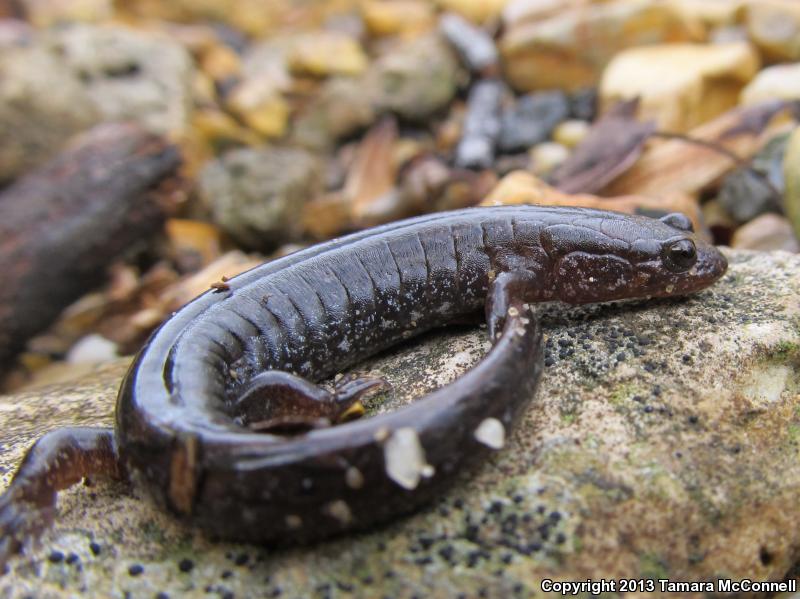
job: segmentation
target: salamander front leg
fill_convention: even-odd
[[[0,573],[4,572],[9,556],[21,552],[29,541],[35,540],[53,521],[56,507],[57,492],[71,486],[86,477],[107,476],[116,479],[124,479],[125,473],[119,461],[115,446],[113,428],[70,427],[55,430],[44,435],[27,452],[9,487],[0,498]]]
[[[528,301],[536,301],[536,293],[539,288],[537,277],[533,272],[525,270],[515,270],[500,273],[490,285],[486,301],[486,320],[490,340],[494,343],[501,333],[510,308],[514,307],[518,310],[522,303]]]
[[[388,386],[384,380],[376,378],[344,377],[337,382],[333,394],[301,377],[282,371],[267,371],[254,377],[235,403],[236,416],[242,424],[253,430],[265,432],[293,433],[331,425],[361,415],[363,407],[359,410],[359,400],[370,393]]]

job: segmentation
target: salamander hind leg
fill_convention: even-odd
[[[298,433],[314,428],[329,426],[361,415],[364,411],[359,400],[366,395],[388,385],[382,379],[362,377],[344,377],[337,382],[334,391],[330,392],[303,378],[287,372],[274,370],[262,373],[254,377],[235,402],[235,416],[241,424],[255,431],[275,433]]]
[[[106,476],[117,479],[125,478],[125,474],[119,462],[114,441],[113,430],[109,428],[70,427],[55,430],[44,435],[29,449],[11,483],[0,499],[0,573],[5,572],[7,559],[12,555],[22,552],[29,542],[36,540],[52,523],[55,514],[57,492],[70,486],[87,477]]]

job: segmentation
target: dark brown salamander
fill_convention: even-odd
[[[115,429],[61,429],[43,436],[32,448],[0,502],[0,564],[51,521],[57,491],[89,475],[129,476],[142,484],[164,507],[219,537],[256,542],[308,542],[342,531],[363,528],[411,510],[441,490],[464,464],[490,449],[498,449],[535,389],[542,369],[541,332],[529,304],[554,299],[574,304],[618,299],[685,294],[702,289],[721,277],[728,263],[715,248],[694,236],[687,218],[672,214],[660,220],[587,209],[518,206],[468,209],[410,219],[330,241],[255,268],[191,302],[163,325],[143,348],[119,390]],[[342,379],[331,393],[309,381],[320,381],[403,339],[478,310],[484,306],[493,347],[477,365],[454,382],[395,412],[345,423],[339,423],[360,395],[378,383],[371,379]]]

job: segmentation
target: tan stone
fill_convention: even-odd
[[[289,107],[286,101],[269,78],[258,77],[247,79],[239,84],[227,98],[226,106],[260,134],[272,138],[284,136],[288,125]]]
[[[506,77],[515,88],[522,91],[531,91],[543,88],[556,88],[572,90],[597,84],[606,64],[623,48],[647,44],[697,40],[702,33],[669,5],[642,0],[620,0],[558,11],[549,17],[532,21],[522,18],[517,22],[508,22],[500,43]]]
[[[361,14],[368,31],[373,36],[382,36],[402,34],[413,34],[430,29],[436,25],[436,17],[433,5],[425,0],[396,0],[389,2],[382,0],[369,0],[361,4]]]
[[[436,0],[436,4],[444,10],[456,12],[476,23],[483,23],[487,21],[498,17],[509,0]]]
[[[357,40],[344,33],[329,31],[315,31],[314,33],[299,36],[292,41],[288,57],[289,68],[293,73],[317,76],[342,75],[357,75],[363,72],[367,66],[367,58],[361,46]]]
[[[552,136],[554,141],[563,145],[569,148],[575,148],[585,138],[589,131],[591,125],[586,121],[572,119],[561,122],[554,130]]]
[[[66,22],[99,22],[111,18],[114,10],[112,0],[23,0],[18,3],[23,7],[26,20],[35,26],[43,28]]]
[[[747,5],[745,22],[750,39],[755,43],[768,60],[800,60],[800,3],[794,0],[749,0]]]
[[[759,58],[753,47],[744,41],[728,44],[711,45],[689,44],[669,44],[632,48],[617,55],[605,70],[600,89],[601,101],[604,108],[624,99],[640,98],[639,116],[644,119],[656,119],[659,129],[681,132],[715,117],[737,104],[740,91],[759,69]]]
[[[728,26],[736,24],[739,20],[746,0],[668,0],[671,5],[686,18],[700,23],[707,28]]]
[[[792,100],[800,99],[800,63],[769,66],[758,73],[754,79],[741,91],[741,104],[753,104],[771,99]]]

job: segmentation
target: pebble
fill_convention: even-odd
[[[500,131],[500,110],[505,88],[502,81],[495,79],[480,80],[472,86],[467,103],[467,111],[462,132],[462,137],[456,148],[455,163],[457,167],[468,168],[489,168],[494,160],[496,142]]]
[[[782,134],[773,138],[755,156],[751,162],[751,168],[738,168],[724,178],[718,196],[719,202],[735,221],[746,222],[763,213],[780,211],[781,198],[784,188],[783,165],[785,152],[789,134]]]
[[[440,30],[457,51],[463,62],[468,69],[477,74],[497,71],[499,58],[497,50],[493,40],[485,30],[476,26],[458,14],[449,13],[442,16],[440,20]]]
[[[53,50],[62,57],[67,67],[80,75],[87,91],[97,109],[105,120],[115,121],[133,120],[154,133],[179,135],[188,129],[192,105],[192,87],[195,71],[192,59],[185,48],[165,35],[113,25],[98,26],[81,24],[73,24],[52,31],[50,40]]]
[[[365,83],[365,94],[374,95],[375,105],[378,110],[389,111],[411,121],[423,121],[448,106],[456,93],[459,69],[455,56],[449,47],[439,35],[428,34],[394,47],[381,56],[371,65]]]
[[[795,127],[789,138],[785,153],[784,162],[785,194],[784,192],[783,205],[784,211],[787,217],[792,224],[796,238],[800,239],[800,127]]]
[[[39,45],[20,47],[9,45],[0,48],[0,130],[13,134],[0,135],[0,183],[11,180],[19,174],[45,161],[73,135],[99,121],[101,116],[76,73],[66,67],[63,61]]]
[[[734,234],[731,241],[731,247],[739,249],[746,249],[762,251],[782,250],[792,252],[800,252],[800,245],[793,232],[791,223],[785,218],[772,212],[761,215],[737,229]]]
[[[360,4],[361,14],[368,32],[373,36],[378,37],[402,34],[413,35],[435,27],[436,17],[433,4],[422,0],[395,0],[388,2],[381,0],[367,0]]]
[[[545,177],[566,161],[570,154],[569,149],[565,146],[556,142],[543,142],[532,148],[531,153],[532,170],[538,177]]]
[[[559,91],[530,93],[519,98],[514,106],[503,113],[499,144],[499,148],[505,152],[523,151],[547,139],[557,124],[569,116],[569,103],[566,95]]]
[[[117,345],[111,341],[97,334],[91,334],[82,338],[74,344],[67,354],[66,358],[66,362],[73,364],[84,364],[108,362],[118,357]]]
[[[761,0],[747,2],[745,22],[750,40],[755,44],[766,58],[772,61],[793,61],[800,60],[800,4],[793,0]]]
[[[580,144],[589,132],[590,124],[586,121],[571,119],[561,123],[553,130],[553,140],[563,145],[568,148],[573,148]]]
[[[475,23],[481,24],[499,17],[508,0],[437,0],[436,3],[445,10],[457,13],[465,17]]]
[[[570,97],[570,116],[575,119],[584,120],[590,122],[594,121],[597,115],[598,93],[597,89],[593,87],[587,87],[574,92]]]
[[[741,92],[741,104],[755,104],[760,102],[774,99],[787,100],[795,100],[800,99],[800,63],[795,63],[770,66],[759,72],[755,77]]]
[[[269,138],[278,138],[283,136],[287,130],[289,113],[289,107],[273,80],[267,76],[246,78],[233,88],[226,98],[225,106],[260,135]]]
[[[211,210],[214,221],[242,245],[254,249],[271,250],[283,243],[297,240],[302,234],[302,215],[304,203],[315,196],[321,187],[321,173],[316,159],[306,151],[289,148],[233,149],[207,165],[200,174],[199,188],[201,197]]]
[[[630,0],[623,2],[588,3],[572,10],[564,10],[559,2],[529,0],[526,4],[534,6],[509,7],[505,12],[504,31],[498,45],[503,58],[505,74],[509,83],[520,92],[554,88],[572,91],[597,84],[606,65],[621,49],[647,44],[688,41],[694,39],[697,30],[668,3],[657,3],[646,0]]]
[[[360,74],[366,69],[368,62],[367,58],[358,40],[342,32],[328,31],[324,30],[298,36],[292,40],[288,56],[288,64],[291,72],[301,75],[309,75],[323,77],[333,75],[348,75],[352,76]]]
[[[716,45],[690,44],[665,44],[630,48],[617,54],[604,71],[600,89],[602,107],[608,107],[622,100],[640,98],[638,115],[641,120],[654,119],[661,130],[681,132],[712,119],[737,104],[740,91],[755,75],[759,67],[759,57],[751,45],[742,42]]]

